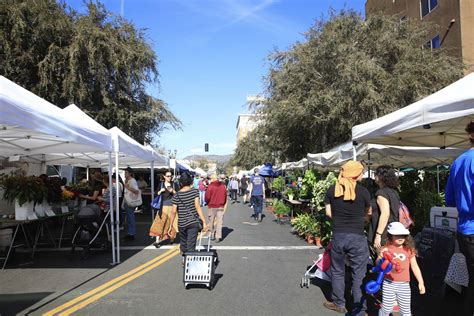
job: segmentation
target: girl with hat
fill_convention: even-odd
[[[382,293],[383,306],[378,315],[390,315],[396,298],[400,307],[400,315],[411,315],[411,301],[410,278],[410,268],[418,282],[418,286],[420,294],[425,294],[425,288],[422,275],[416,259],[416,250],[413,238],[410,236],[409,232],[401,222],[391,222],[387,228],[387,234],[388,238],[386,246],[382,250],[380,254],[379,259],[388,251],[392,259],[391,261],[393,266],[392,270],[386,274],[383,282]]]

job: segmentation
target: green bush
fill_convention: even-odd
[[[273,202],[273,209],[275,214],[278,215],[285,215],[289,214],[291,210],[289,206],[284,203],[283,201],[274,199]]]

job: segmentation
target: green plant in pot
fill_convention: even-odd
[[[26,203],[31,202],[41,202],[45,198],[46,194],[46,189],[41,179],[37,177],[31,176],[2,176],[0,179],[0,187],[4,188],[4,192],[3,199],[11,203],[17,201],[20,206]]]
[[[272,188],[274,191],[283,192],[285,188],[285,181],[283,177],[281,176],[278,177],[274,179],[272,184]]]
[[[62,195],[61,182],[59,178],[48,178],[44,180],[44,184],[46,188],[47,196],[46,194],[46,199],[48,203],[53,204],[62,202]]]
[[[298,199],[299,195],[299,191],[298,189],[293,187],[289,187],[286,192],[289,200],[293,200]]]
[[[318,221],[319,230],[319,234],[321,241],[321,245],[325,246],[329,243],[332,238],[332,223],[331,219],[324,214],[319,213],[316,217],[317,222]]]
[[[302,199],[306,200],[311,199],[313,193],[313,189],[317,182],[317,178],[315,172],[312,170],[306,170],[304,176],[302,180],[302,185],[300,191],[300,199]]]
[[[279,217],[285,216],[285,215],[289,214],[291,210],[289,206],[287,205],[282,201],[277,200],[274,204],[273,207],[275,215],[276,215]]]
[[[291,224],[293,225],[293,229],[298,235],[303,236],[307,233],[312,221],[311,216],[311,215],[306,213],[302,213],[295,217],[295,218],[291,220]]]

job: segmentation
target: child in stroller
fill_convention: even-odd
[[[76,223],[78,226],[72,240],[71,254],[74,252],[76,247],[80,247],[84,249],[83,259],[87,258],[91,248],[98,248],[104,250],[109,249],[110,238],[109,223],[111,214],[110,209],[110,194],[112,194],[113,199],[111,200],[115,201],[115,190],[109,188],[109,181],[108,176],[104,176],[103,181],[105,188],[102,196],[97,196],[97,203],[91,204],[81,207],[78,213],[75,217]]]

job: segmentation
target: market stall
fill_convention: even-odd
[[[474,72],[427,97],[410,105],[389,114],[363,124],[357,125],[352,128],[352,140],[357,143],[369,143],[400,146],[419,146],[445,148],[449,147],[464,148],[469,148],[470,146],[464,130],[468,122],[474,119]]]

